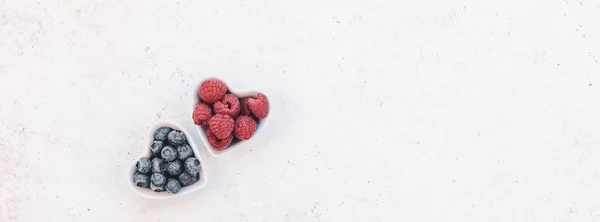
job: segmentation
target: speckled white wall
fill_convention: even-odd
[[[600,43],[600,2],[596,0],[560,1],[511,0],[507,1],[453,0],[401,1],[396,0],[344,1],[140,1],[92,0],[70,1],[0,0],[0,221],[416,221],[600,221]],[[210,178],[207,188],[186,197],[165,201],[142,200],[131,192],[123,176],[130,162],[137,158],[146,131],[158,119],[173,119],[185,125],[194,135],[189,98],[199,80],[210,75],[220,77],[234,88],[254,88],[270,93],[274,113],[268,127],[254,138],[254,146],[217,159],[200,146]]]

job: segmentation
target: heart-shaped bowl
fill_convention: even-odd
[[[249,141],[252,141],[267,124],[273,112],[273,106],[272,101],[266,93],[255,90],[247,90],[241,89],[235,90],[230,88],[225,81],[221,80],[223,82],[227,85],[229,92],[239,98],[246,97],[256,97],[260,93],[264,94],[267,98],[269,103],[269,111],[266,117],[257,122],[257,127],[253,137],[248,140],[240,140],[234,139],[230,146],[225,149],[221,150],[215,150],[209,142],[206,136],[206,130],[202,127],[198,125],[194,125],[195,126],[200,137],[205,146],[208,150],[211,155],[215,157],[219,157],[227,154],[235,150],[243,147],[248,144]],[[211,79],[221,79],[215,78],[208,78],[203,80],[196,86],[195,90],[192,94],[193,99],[192,100],[193,103],[191,109],[193,111],[195,107],[201,100],[198,93],[201,83],[206,80]],[[190,115],[192,123],[193,124],[193,119],[192,115]]]
[[[174,194],[165,191],[163,192],[155,192],[148,188],[139,187],[135,185],[132,178],[137,169],[136,167],[137,159],[132,163],[130,169],[127,173],[127,179],[133,192],[144,198],[151,199],[167,199],[186,195],[198,190],[206,186],[208,182],[208,177],[206,171],[205,165],[191,136],[183,127],[174,121],[167,120],[163,120],[158,122],[149,130],[146,138],[142,146],[143,148],[140,157],[144,156],[148,157],[150,156],[150,152],[149,148],[154,140],[154,135],[156,130],[162,127],[169,127],[173,129],[178,130],[184,133],[188,142],[194,153],[194,157],[198,159],[201,163],[200,178],[196,183],[186,187],[182,187],[178,193]]]

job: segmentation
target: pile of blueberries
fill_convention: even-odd
[[[144,156],[138,160],[136,165],[137,169],[133,176],[133,181],[136,186],[140,187],[149,188],[156,192],[162,192],[166,190],[170,193],[175,194],[179,192],[182,187],[190,186],[200,180],[201,162],[195,158],[194,153],[188,142],[183,132],[167,127],[161,127],[154,133],[154,140],[150,146],[150,158]]]

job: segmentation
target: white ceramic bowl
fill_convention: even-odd
[[[141,155],[133,162],[130,169],[127,173],[127,179],[134,193],[142,197],[150,199],[165,199],[177,197],[189,194],[206,186],[208,182],[208,178],[206,172],[206,167],[190,134],[179,124],[173,121],[164,120],[156,123],[155,126],[150,129],[142,147],[143,147]],[[173,129],[178,130],[184,133],[188,142],[194,153],[194,155],[201,163],[200,180],[193,184],[187,187],[182,187],[180,191],[176,194],[172,194],[165,191],[163,192],[155,192],[148,188],[144,188],[136,186],[133,181],[133,174],[137,171],[136,164],[138,159],[142,157],[150,157],[150,152],[149,148],[154,140],[154,132],[161,127],[169,127]]]
[[[268,115],[264,118],[257,122],[257,128],[252,138],[248,140],[238,140],[234,138],[234,140],[228,148],[221,150],[216,150],[210,145],[206,136],[206,130],[202,127],[196,124],[195,126],[202,141],[209,152],[212,156],[219,157],[229,153],[234,150],[239,149],[245,147],[248,143],[250,141],[257,136],[260,132],[267,124],[273,112],[272,106],[272,101],[266,93],[255,90],[236,90],[231,88],[227,86],[230,92],[239,98],[246,97],[256,97],[260,93],[264,94],[267,98],[269,103],[269,110]],[[203,80],[196,86],[195,90],[192,94],[193,100],[192,98],[193,104],[191,109],[193,113],[195,107],[200,101],[198,93],[199,88],[202,82],[208,79],[219,79],[217,78],[208,78]],[[190,115],[192,123],[193,125],[193,117]]]

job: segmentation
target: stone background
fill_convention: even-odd
[[[0,221],[434,221],[572,221],[577,222],[600,221],[600,2],[596,0],[523,0],[493,1],[467,0],[428,0],[420,1],[374,0],[232,1],[0,0]],[[199,81],[212,75],[224,79],[233,88],[255,88],[270,94],[273,115],[268,127],[254,137],[252,146],[215,159],[200,145],[209,176],[208,187],[191,195],[167,201],[147,201],[131,193],[124,174],[145,147],[141,145],[148,129],[159,119],[171,119],[182,123],[194,136],[190,100]]]

